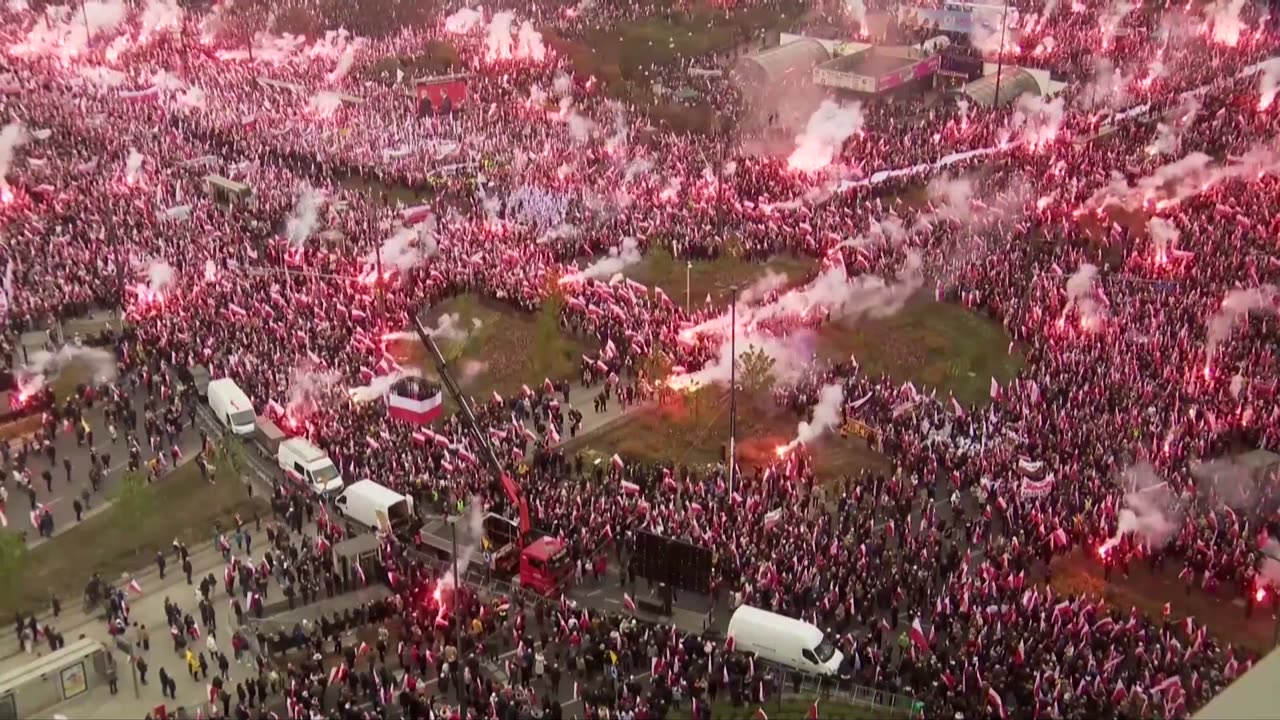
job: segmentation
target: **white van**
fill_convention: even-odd
[[[304,485],[317,494],[332,494],[343,490],[344,484],[339,472],[326,453],[304,438],[296,437],[281,442],[277,451],[278,464],[290,480]]]
[[[844,657],[815,625],[799,620],[743,604],[733,613],[728,628],[728,637],[732,637],[735,651],[755,653],[761,659],[813,674],[836,675]]]
[[[241,436],[253,435],[255,428],[256,415],[253,406],[248,397],[231,378],[221,378],[209,382],[207,388],[208,403],[213,413],[226,428],[235,434]]]
[[[388,523],[393,531],[402,529],[413,522],[413,501],[411,497],[396,492],[372,480],[361,480],[347,487],[335,501],[338,512],[343,516],[374,530],[382,529],[384,521]]]

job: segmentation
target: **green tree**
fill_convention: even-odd
[[[238,437],[229,433],[224,435],[217,448],[216,453],[217,461],[215,465],[214,476],[216,477],[218,471],[225,471],[233,478],[241,478],[248,469],[248,460],[243,443]]]
[[[157,507],[157,500],[152,487],[143,472],[136,470],[125,473],[115,491],[113,499],[116,510],[120,515],[125,526],[138,526],[151,518]]]
[[[767,393],[774,383],[774,372],[775,360],[759,347],[752,346],[739,355],[737,363],[738,382],[744,393],[754,398]]]

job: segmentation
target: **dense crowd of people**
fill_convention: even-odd
[[[476,495],[497,512],[507,503],[457,416],[441,421],[430,436],[389,418],[380,403],[353,403],[347,391],[393,372],[403,349],[385,336],[405,330],[420,309],[459,293],[476,293],[531,312],[557,287],[562,329],[599,342],[579,377],[621,402],[655,394],[643,360],[660,349],[685,373],[715,375],[729,323],[714,307],[690,312],[658,290],[611,277],[636,255],[660,247],[685,260],[798,253],[822,260],[800,291],[765,290],[743,304],[748,341],[784,342],[789,329],[891,311],[914,292],[930,292],[996,317],[1027,354],[1026,368],[980,408],[862,371],[856,360],[787,373],[777,399],[805,414],[832,384],[842,389],[839,416],[871,426],[895,470],[822,488],[803,450],[729,480],[727,470],[618,464],[591,470],[548,449],[574,430],[564,390],[535,377],[517,397],[477,398],[476,413],[502,463],[521,461],[533,522],[569,540],[576,561],[643,528],[715,547],[715,588],[727,598],[812,620],[837,637],[853,681],[917,696],[933,716],[1183,717],[1248,668],[1252,655],[1219,642],[1201,625],[1108,608],[1091,599],[1056,596],[1039,582],[1053,556],[1079,548],[1109,564],[1179,562],[1185,583],[1211,593],[1275,594],[1260,557],[1278,506],[1274,485],[1223,461],[1206,474],[1198,461],[1277,443],[1273,222],[1276,115],[1260,95],[1276,40],[1267,20],[1236,17],[1246,30],[1226,38],[1170,16],[1079,2],[1023,21],[1006,62],[1038,63],[1069,83],[1057,98],[1001,108],[868,104],[861,129],[836,148],[846,179],[803,173],[721,137],[641,131],[640,114],[556,55],[490,59],[486,24],[458,33],[439,22],[364,40],[339,31],[311,40],[258,33],[251,52],[192,17],[142,33],[132,19],[73,52],[41,46],[31,11],[5,8],[7,114],[22,121],[4,187],[7,328],[11,335],[100,306],[124,305],[133,323],[116,353],[132,383],[197,363],[235,381],[288,432],[308,435],[333,457],[347,480],[372,478],[437,505]],[[542,703],[527,678],[537,652],[592,667],[620,667],[589,712],[654,718],[679,698],[773,692],[721,649],[619,618],[578,617],[565,606],[536,613],[549,636],[523,640],[524,681],[499,690],[479,668],[480,653],[447,653],[444,634],[408,606],[431,572],[409,564],[393,588],[419,657],[450,657],[482,715]],[[449,39],[470,71],[466,113],[421,118],[405,86],[369,82],[376,60]],[[642,13],[638,5],[595,3],[584,13],[516,7],[516,15],[572,32]],[[191,407],[161,382],[143,430],[159,459]],[[328,580],[319,547],[281,561],[284,585],[311,595]],[[401,208],[343,183],[362,178],[432,190],[424,208]],[[410,706],[373,663],[366,679],[348,662],[347,690]],[[253,197],[215,203],[206,174],[248,185]],[[265,595],[262,563],[230,564],[228,578]],[[446,622],[498,623],[481,601]],[[117,419],[136,465],[137,417]],[[930,639],[903,643],[900,629],[918,618]],[[634,688],[625,675],[647,666],[657,687]],[[714,96],[737,103],[728,80],[705,80]],[[294,684],[287,711],[297,717],[309,701]],[[926,202],[901,199],[924,184]],[[175,637],[191,634],[180,612]]]

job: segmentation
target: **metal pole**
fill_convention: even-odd
[[[386,316],[384,299],[383,278],[383,270],[381,260],[380,245],[375,249],[376,269],[377,273],[375,287],[377,291],[377,296],[380,326],[386,325]]]
[[[466,690],[462,685],[463,674],[459,671],[457,666],[461,662],[462,652],[462,634],[461,613],[459,609],[461,581],[458,570],[457,533],[457,523],[461,516],[451,516],[449,522],[451,530],[452,546],[452,559],[454,582],[454,600],[455,641],[457,651],[457,655],[451,667],[457,689],[459,705],[459,715],[464,718],[467,716],[466,705]]]
[[[686,315],[690,314],[691,310],[691,269],[692,265],[691,261],[686,261]]]
[[[736,325],[736,300],[738,288],[735,284],[731,289],[732,296],[731,313],[731,387],[730,410],[730,433],[728,458],[729,464],[729,491],[731,497],[734,491],[734,480],[736,472],[735,452],[736,436],[736,336],[737,332]]]
[[[87,46],[89,41],[90,33],[90,27],[88,21],[85,0],[81,0],[82,17],[86,33],[86,37],[85,41]]]
[[[999,49],[997,72],[994,100],[993,106],[999,107],[1000,103],[1000,87],[1002,75],[1003,57],[1007,24],[1006,22],[1009,0],[1005,0],[1004,7],[1001,18],[1001,37]]]

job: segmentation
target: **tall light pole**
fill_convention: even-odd
[[[999,107],[1000,103],[1000,97],[999,95],[1002,75],[1003,57],[1007,25],[1007,16],[1010,0],[1004,0],[1004,7],[1001,17],[1001,36],[998,59],[994,100],[993,106]]]
[[[465,718],[467,714],[466,707],[466,690],[462,684],[463,673],[459,671],[458,665],[461,661],[463,651],[462,644],[462,629],[460,603],[461,594],[460,590],[462,581],[459,574],[457,544],[457,523],[462,517],[450,515],[447,520],[451,530],[452,550],[452,562],[454,583],[453,590],[453,610],[455,626],[455,633],[456,655],[451,667],[457,692],[459,705],[459,716]]]
[[[736,336],[737,332],[736,323],[736,302],[738,287],[735,283],[731,288],[731,380],[730,409],[730,432],[728,458],[729,470],[729,488],[730,496],[733,496],[736,470],[736,395],[737,391],[736,378]]]
[[[689,315],[691,311],[691,271],[692,265],[691,261],[686,261],[686,315]]]

